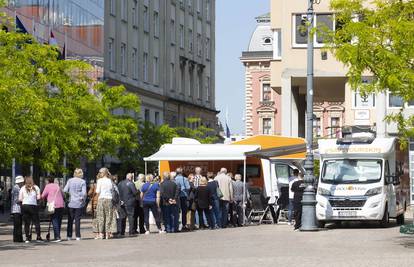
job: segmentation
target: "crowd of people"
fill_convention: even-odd
[[[66,183],[63,189],[56,183],[54,178],[48,177],[48,183],[42,191],[34,182],[32,177],[17,176],[11,194],[11,212],[14,224],[13,241],[30,243],[32,239],[32,229],[34,225],[36,236],[36,241],[43,242],[39,216],[41,199],[47,202],[46,210],[50,217],[49,231],[52,224],[55,243],[62,240],[61,231],[62,219],[66,207],[68,220],[66,238],[72,240],[74,227],[76,241],[81,241],[81,219],[85,212],[92,216],[92,224],[95,239],[106,239],[125,236],[128,222],[128,236],[135,236],[141,234],[149,234],[155,230],[150,228],[150,212],[153,216],[158,234],[192,231],[198,229],[211,229],[226,228],[230,224],[235,227],[244,225],[244,206],[248,197],[248,192],[240,174],[233,175],[223,168],[216,175],[208,171],[204,177],[201,167],[196,167],[195,172],[186,175],[180,167],[173,172],[164,172],[161,177],[150,174],[146,175],[140,174],[134,179],[134,173],[128,173],[125,178],[119,181],[117,175],[112,175],[107,168],[101,168],[98,173],[94,182],[87,188],[82,169],[75,169],[73,176]],[[22,225],[24,225],[24,237],[23,241]]]

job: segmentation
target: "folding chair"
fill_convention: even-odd
[[[265,222],[266,223],[272,223],[273,221],[272,219],[268,219],[267,216],[270,210],[265,198],[264,197],[260,188],[250,188],[249,191],[250,194],[251,210],[249,214],[247,219],[249,223],[254,223],[261,224]]]

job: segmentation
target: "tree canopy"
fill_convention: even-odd
[[[92,160],[107,154],[115,155],[119,147],[137,147],[136,137],[138,133],[138,116],[140,104],[137,96],[126,92],[123,86],[111,87],[104,84],[91,81],[88,76],[91,66],[84,62],[72,60],[58,60],[58,48],[38,43],[30,35],[0,30],[0,163],[9,165],[13,158],[22,163],[34,163],[47,171],[57,171],[61,169],[62,158],[66,155],[75,161],[82,157]]]
[[[414,1],[390,0],[331,0],[331,7],[335,14],[337,27],[335,31],[330,34],[331,47],[337,59],[345,64],[348,69],[349,81],[353,89],[357,89],[363,94],[388,91],[394,95],[399,96],[406,102],[414,100]],[[388,120],[398,121],[400,133],[406,137],[414,137],[414,116],[405,116],[401,113],[388,116]],[[374,75],[373,81],[368,83],[364,82],[363,76]]]

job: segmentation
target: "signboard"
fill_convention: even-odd
[[[354,113],[354,119],[357,120],[369,120],[370,118],[370,111],[368,110],[355,110]]]

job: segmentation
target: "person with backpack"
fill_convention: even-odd
[[[107,239],[112,238],[112,233],[116,231],[116,222],[114,226],[114,215],[113,194],[116,198],[116,190],[113,183],[111,179],[111,174],[107,168],[101,168],[98,173],[99,179],[97,180],[96,191],[98,195],[97,216],[97,226],[98,234],[96,239]]]
[[[150,234],[149,219],[149,211],[153,214],[159,233],[161,234],[166,233],[161,229],[160,208],[160,187],[159,183],[154,181],[154,176],[150,174],[146,176],[146,183],[142,186],[141,191],[141,198],[143,203],[144,215],[144,219],[146,231],[145,233],[146,235]]]
[[[42,198],[47,200],[47,207],[49,212],[54,212],[50,215],[51,222],[53,226],[54,236],[54,242],[61,242],[61,226],[64,209],[64,203],[63,194],[59,185],[54,182],[54,178],[49,176],[48,178],[48,183],[44,189],[42,194]]]
[[[69,179],[66,184],[64,188],[64,193],[69,193],[70,199],[68,205],[68,213],[67,236],[68,241],[72,240],[73,230],[73,224],[75,221],[76,238],[77,242],[81,240],[81,231],[80,227],[83,208],[85,206],[86,196],[87,198],[86,183],[83,177],[83,173],[82,169],[78,168],[74,172],[74,177]]]
[[[222,228],[226,228],[228,223],[228,221],[229,203],[232,202],[233,192],[233,185],[231,177],[227,174],[227,169],[222,167],[219,173],[215,178],[214,180],[218,182],[219,188],[222,194],[222,196],[220,199],[220,206],[221,218],[220,227]]]
[[[19,193],[24,184],[24,178],[21,176],[17,176],[15,179],[15,184],[13,188],[12,187],[11,198],[11,213],[13,217],[13,242],[23,242],[22,229],[22,218],[21,203],[19,200]]]
[[[33,177],[29,176],[25,178],[25,182],[24,186],[20,189],[19,194],[19,200],[22,204],[22,210],[24,225],[26,240],[25,242],[27,243],[31,242],[31,227],[32,223],[34,224],[37,236],[36,242],[43,242],[41,235],[38,201],[41,199],[40,190],[38,186],[34,184]]]
[[[188,231],[187,224],[188,199],[189,194],[190,190],[190,185],[188,179],[183,175],[182,168],[177,168],[176,171],[176,175],[175,180],[176,184],[180,187],[179,201],[179,205],[181,210],[181,218],[182,226],[181,231]]]

